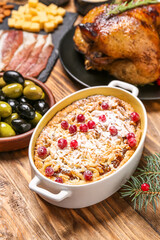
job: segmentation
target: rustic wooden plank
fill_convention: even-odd
[[[54,234],[49,232],[49,223],[52,230],[56,229],[57,234],[55,239],[78,239],[78,235],[82,239],[86,239],[90,236],[94,239],[105,239],[106,235],[108,239],[139,239],[139,235],[143,239],[159,239],[158,235],[144,219],[127,204],[125,200],[119,198],[118,192],[111,197],[101,203],[88,208],[85,208],[81,210],[71,210],[58,208],[46,203],[28,189],[28,182],[30,181],[29,164],[28,164],[27,170],[22,167],[16,159],[19,151],[15,151],[11,158],[7,157],[5,161],[5,154],[1,154],[3,161],[1,165],[0,171],[5,173],[1,178],[1,182],[3,182],[3,217],[7,218],[6,212],[16,221],[18,226],[17,233],[19,236],[24,232],[27,234],[31,233],[35,238],[41,236],[41,239],[49,239]],[[18,231],[22,218],[26,229],[21,228],[21,231]],[[8,236],[12,236],[13,235],[11,226],[8,226],[9,231]],[[24,239],[33,239],[28,235],[24,235]],[[47,230],[47,236],[43,235],[43,230]],[[38,214],[38,224],[36,221],[37,212]],[[16,168],[16,179],[14,173]],[[28,227],[27,221],[31,224]],[[21,219],[19,223],[19,215]],[[36,228],[36,235],[35,236],[35,230]],[[43,229],[41,229],[42,225],[43,225]],[[20,159],[21,163],[22,159]],[[29,227],[32,226],[31,229]]]

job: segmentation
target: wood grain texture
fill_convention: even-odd
[[[90,207],[76,210],[64,209],[54,206],[44,201],[29,189],[28,185],[31,179],[28,157],[28,148],[18,151],[4,153],[0,153],[0,240],[86,240],[90,239],[95,240],[149,240],[153,239],[156,240],[160,239],[160,206],[155,214],[151,206],[148,207],[147,213],[134,210],[130,199],[122,199],[118,192],[104,201]],[[148,126],[147,137],[145,142],[144,155],[159,152],[160,146],[160,101],[146,101],[144,102],[148,115]],[[58,60],[46,84],[52,91],[58,101],[69,94],[82,88],[83,87],[73,81],[68,77],[63,69],[59,60]],[[73,1],[65,7],[70,10],[75,11]],[[140,164],[144,162],[143,157]],[[23,1],[16,1],[19,3]]]

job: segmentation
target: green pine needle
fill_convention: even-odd
[[[121,193],[122,198],[123,197],[130,197],[132,200],[134,208],[138,208],[138,210],[142,210],[143,207],[146,211],[149,203],[151,203],[155,212],[156,212],[156,208],[157,208],[160,201],[160,154],[154,154],[156,155],[147,156],[145,157],[146,163],[146,165],[141,168],[137,168],[137,170],[135,174],[130,179],[127,183],[127,184],[123,185]],[[141,186],[144,182],[145,183],[149,184],[150,188],[148,191],[143,191],[141,190]]]
[[[107,4],[107,13],[105,13],[109,16],[112,16],[117,15],[126,11],[129,10],[142,6],[151,4],[155,4],[160,3],[156,0],[139,0],[135,2],[134,1],[135,0],[131,0],[133,1],[128,2],[127,1],[123,3],[116,5],[109,5],[109,8]]]

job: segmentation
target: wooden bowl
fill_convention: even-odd
[[[25,133],[10,137],[0,138],[0,152],[12,151],[20,149],[27,147],[28,147],[31,136],[34,130],[34,128],[29,131]],[[24,77],[24,79],[30,80],[34,82],[37,85],[42,88],[45,93],[46,97],[46,101],[49,105],[49,107],[53,106],[55,103],[55,99],[52,93],[48,87],[45,84],[38,80],[34,78],[28,77]],[[0,73],[0,77],[4,76],[3,75],[3,73]]]

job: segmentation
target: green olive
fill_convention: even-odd
[[[36,112],[35,113],[35,118],[29,122],[34,126],[36,126],[42,117],[42,115],[40,113]]]
[[[4,118],[5,118],[11,115],[12,114],[12,110],[11,106],[7,103],[3,101],[0,101],[0,116]]]
[[[39,86],[35,85],[29,85],[25,87],[23,91],[23,93],[25,97],[31,100],[37,100],[41,99],[42,95],[43,95],[43,91]]]
[[[32,84],[33,85],[35,85],[35,83],[30,80],[25,80],[24,84],[24,88],[25,87]]]
[[[9,117],[5,118],[4,121],[5,122],[10,125],[12,126],[11,123],[12,120],[15,119],[19,118],[19,117],[18,113],[12,113]]]
[[[3,78],[4,77],[0,77],[0,88],[4,87],[6,84],[6,83]]]
[[[41,99],[45,99],[45,93],[43,91],[43,94],[41,98]]]
[[[13,83],[9,84],[2,88],[2,91],[6,97],[11,98],[17,98],[21,96],[23,92],[23,86],[21,84],[17,83]]]
[[[16,134],[12,127],[8,124],[5,122],[0,122],[0,137],[9,137],[17,135]]]

